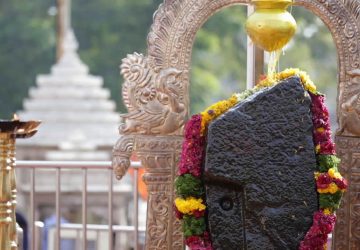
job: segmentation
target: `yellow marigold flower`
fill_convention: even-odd
[[[334,175],[334,178],[338,179],[342,179],[342,175],[338,172],[337,171]]]
[[[323,212],[325,215],[329,215],[333,213],[332,212],[329,208],[327,208],[323,210]]]
[[[330,168],[328,171],[329,176],[336,179],[342,179],[342,175],[338,172],[337,172],[335,168]]]
[[[209,107],[204,111],[201,114],[202,118],[201,125],[201,133],[203,134],[205,131],[209,123],[220,115],[222,114],[232,107],[237,103],[237,97],[236,95],[232,95],[229,99],[217,102]]]
[[[261,81],[258,85],[262,87],[268,87],[273,85],[277,83],[278,81],[283,80],[289,77],[294,76],[296,75],[300,77],[302,84],[305,90],[309,91],[312,93],[316,93],[316,87],[314,83],[312,81],[307,73],[298,69],[294,68],[288,68],[283,71],[273,75],[269,76],[265,79]]]
[[[175,201],[175,206],[177,207],[178,211],[184,214],[192,214],[193,211],[196,210],[202,211],[206,209],[206,207],[203,203],[203,201],[201,198],[197,199],[193,197],[189,197],[185,199],[180,198],[176,198]]]
[[[322,133],[326,130],[322,127],[318,128],[315,130],[320,133]]]
[[[320,151],[320,144],[319,144],[317,145],[316,145],[315,149],[316,153],[319,153]]]
[[[336,172],[335,168],[330,168],[328,171],[329,176],[333,178],[335,178],[335,174]]]
[[[315,176],[316,181],[321,173],[319,172],[315,172],[314,174]]]
[[[321,194],[325,193],[329,193],[333,194],[337,192],[338,190],[339,192],[339,189],[335,183],[331,183],[327,188],[323,189],[317,189],[318,193],[322,193]]]
[[[304,88],[310,92],[314,94],[317,92],[316,86],[311,82],[312,83],[306,82],[308,83],[304,83]]]
[[[307,73],[303,71],[299,71],[299,75],[304,86],[304,88],[312,93],[316,93],[316,87],[314,83],[312,81]]]
[[[279,73],[279,78],[282,80],[292,76],[300,74],[299,73],[299,69],[291,68],[287,68],[289,69],[286,69],[283,71]]]
[[[338,186],[334,183],[331,183],[328,188],[329,192],[329,193],[333,194],[337,192],[338,190],[339,192],[339,190]]]

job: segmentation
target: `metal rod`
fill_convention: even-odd
[[[133,226],[121,225],[113,225],[112,227],[114,232],[130,233],[134,231],[135,229],[135,227]],[[68,229],[81,230],[82,228],[82,224],[68,223],[62,223],[60,228],[65,230]],[[88,224],[87,227],[88,231],[89,230],[108,231],[109,229],[108,225]],[[139,227],[139,232],[145,232],[145,227]]]
[[[113,250],[113,209],[113,174],[112,170],[109,170],[109,174],[108,185],[109,188],[108,193],[108,224],[109,232],[108,230],[109,235],[108,236],[109,250]]]
[[[260,49],[255,46],[251,40],[250,37],[247,37],[247,89],[253,88],[256,84],[256,82],[259,78],[262,73],[263,73],[264,61],[264,54],[263,50]],[[249,16],[253,13],[255,9],[253,5],[248,5],[248,16]]]
[[[35,169],[33,168],[30,173],[30,184],[31,188],[30,193],[30,214],[31,232],[32,237],[31,240],[31,250],[35,250],[35,232],[36,228],[35,221]]]
[[[100,240],[99,235],[99,231],[96,231],[96,244],[95,249],[98,250],[100,249],[98,247],[99,243],[99,238]]]
[[[60,233],[61,227],[60,223],[61,223],[60,217],[61,219],[60,208],[60,202],[61,176],[61,170],[62,169],[58,168],[56,170],[56,235],[55,246],[55,250],[60,250],[60,246],[61,244],[60,240],[61,236]]]
[[[102,169],[106,168],[108,169],[112,169],[112,165],[111,161],[16,161],[16,164],[17,168],[52,168],[73,169],[78,169],[82,168],[93,169]],[[132,160],[131,164],[131,168],[142,168],[142,166],[140,162],[133,162]]]
[[[82,216],[83,234],[83,239],[82,237],[83,243],[83,250],[86,250],[87,248],[87,169],[85,168],[82,169],[83,175],[83,179],[82,198]]]
[[[134,188],[134,211],[134,225],[135,229],[134,233],[135,241],[135,250],[138,250],[139,248],[139,239],[138,222],[138,198],[139,200],[138,193],[138,169],[135,169],[134,172],[135,185]]]
[[[79,249],[80,248],[80,244],[78,239],[80,239],[80,236],[79,229],[75,229],[76,233],[76,238],[77,240],[75,242],[75,249]],[[63,226],[61,225],[62,230],[63,228]],[[81,227],[82,229],[82,224]]]

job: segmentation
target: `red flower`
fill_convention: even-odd
[[[317,95],[310,93],[311,99],[312,99],[312,103],[311,107],[313,123],[315,128],[323,127],[327,130],[331,129],[330,128],[329,119],[329,113],[327,108],[325,105],[324,100],[325,102],[325,97],[321,95]]]
[[[334,179],[334,183],[341,189],[346,189],[348,186],[348,184],[345,178],[341,178],[343,179]]]
[[[193,215],[197,218],[203,217],[205,213],[205,210],[199,211],[200,210],[195,210],[191,212],[193,213]]]
[[[317,182],[316,180],[317,188],[320,189],[324,189],[328,187],[331,182],[332,184],[332,178],[326,173],[322,174],[321,173],[318,177]]]
[[[328,129],[329,126],[327,122],[325,122],[325,120],[319,117],[318,118],[316,113],[313,113],[313,117],[312,119],[314,128],[318,128],[322,127],[323,128]]]
[[[328,141],[329,138],[331,138],[331,132],[330,130],[326,130],[323,132],[319,132],[315,130],[313,134],[314,143],[315,145]]]
[[[200,236],[189,236],[191,237],[187,237],[185,241],[187,245],[194,244],[194,243],[198,243],[202,242],[202,238],[201,240]]]
[[[179,211],[175,205],[173,206],[175,215],[177,219],[182,219],[183,218],[183,214]]]
[[[326,215],[321,211],[319,211],[314,213],[313,218],[313,224],[307,233],[304,239],[300,244],[299,250],[323,250],[324,245],[327,243],[327,236],[333,229],[335,224],[336,218],[335,214]]]
[[[325,142],[320,144],[320,154],[324,154],[333,155],[335,154],[335,144],[330,140],[329,140]]]
[[[332,214],[328,215],[326,215],[321,212],[318,212],[316,213],[320,214],[318,218],[317,222],[322,233],[326,235],[330,233],[331,233],[334,228],[336,220],[336,215]]]
[[[186,239],[185,241],[191,250],[213,250],[213,249],[209,240],[209,237],[207,232],[205,232],[203,236],[191,236],[187,238]]]
[[[197,177],[201,176],[201,167],[203,158],[204,138],[200,137],[196,139],[187,139],[183,142],[181,160],[180,158],[179,167],[179,174],[182,175],[188,173],[189,173]]]
[[[201,125],[201,121],[202,119],[200,114],[196,114],[198,115],[193,115],[190,120],[186,123],[184,131],[185,137],[187,139],[197,139],[200,137]]]

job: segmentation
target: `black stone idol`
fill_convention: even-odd
[[[210,124],[208,131],[205,168],[204,172],[208,209],[208,222],[214,248],[218,250],[238,250],[242,249],[253,250],[257,249],[266,250],[277,249],[275,250],[297,249],[301,241],[312,224],[312,214],[318,210],[318,201],[314,177],[314,172],[316,168],[316,161],[312,133],[312,123],[310,109],[311,102],[310,98],[297,77],[292,77],[272,87],[265,89],[248,98],[228,111]]]

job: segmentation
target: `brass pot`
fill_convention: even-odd
[[[270,52],[282,49],[290,40],[296,32],[296,22],[292,15],[286,10],[293,0],[253,0],[252,2],[255,6],[255,12],[251,15],[249,17],[246,23],[246,29],[249,36],[256,45],[266,51]]]

